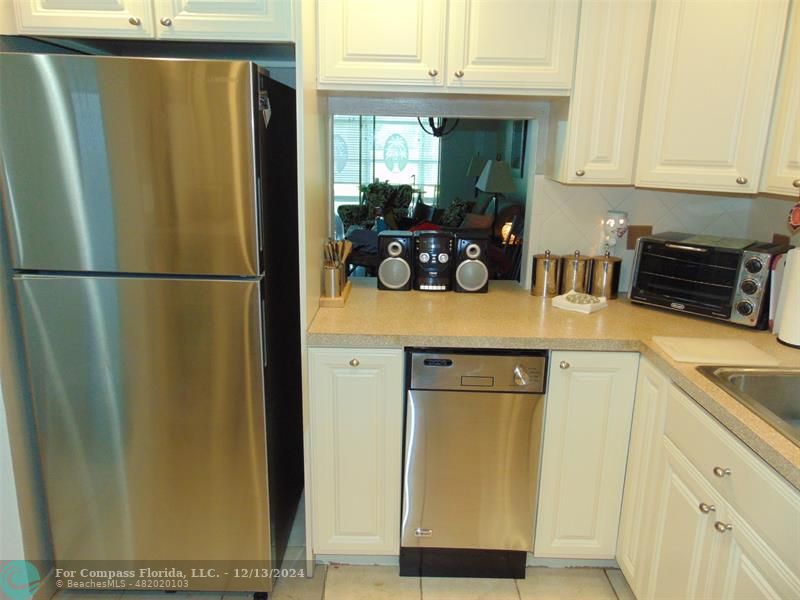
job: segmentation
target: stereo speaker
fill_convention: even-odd
[[[378,290],[407,291],[412,288],[413,280],[413,232],[384,230],[378,235],[379,263],[377,274],[378,284]]]
[[[489,274],[487,253],[488,243],[488,235],[471,233],[467,234],[457,234],[456,239],[454,274],[454,291],[459,292],[465,292],[484,293],[488,291]]]

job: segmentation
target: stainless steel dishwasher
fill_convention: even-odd
[[[400,564],[400,575],[417,576],[525,577],[526,552],[532,551],[542,437],[547,351],[504,352],[444,351],[408,351],[408,362]]]

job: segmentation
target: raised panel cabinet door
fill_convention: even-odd
[[[779,83],[768,146],[761,191],[777,194],[797,196],[800,192],[800,7],[796,2],[792,6]]]
[[[647,49],[652,3],[648,0],[632,2],[617,2],[605,0],[587,0],[582,3],[578,53],[573,92],[570,103],[563,182],[590,184],[632,184],[645,58]]]
[[[650,506],[649,519],[645,525],[653,530],[653,539],[648,549],[652,553],[646,589],[636,595],[641,598],[671,600],[717,598],[710,594],[711,581],[710,573],[721,539],[715,533],[714,522],[722,508],[722,500],[689,461],[667,437],[662,435],[657,440],[661,448],[655,471],[656,476],[660,483]]]
[[[652,552],[650,539],[653,497],[660,484],[656,469],[666,406],[667,393],[671,385],[670,380],[645,359],[641,359],[638,375],[631,435],[622,505],[617,553],[617,561],[634,593],[643,598],[646,587],[646,574]]]
[[[447,86],[453,90],[523,94],[534,94],[537,90],[568,91],[572,87],[579,6],[579,0],[452,0],[449,2],[448,37]]]
[[[352,84],[357,87],[397,85],[427,88],[441,87],[444,80],[444,50],[446,9],[445,0],[406,0],[399,2],[392,0],[318,0],[318,81],[320,87]]]
[[[788,557],[778,557],[772,549],[736,511],[729,509],[719,515],[715,522],[714,535],[720,539],[720,556],[716,563],[713,579],[712,597],[716,600],[769,600],[779,598],[800,598],[800,578],[781,558],[795,562],[796,555]]]
[[[638,353],[610,352],[552,352],[545,416],[544,442],[534,552],[536,557],[582,558],[615,558],[615,553],[639,358]]]
[[[318,554],[394,555],[399,553],[403,407],[403,352],[398,350],[311,348],[309,352],[312,481],[313,551]]]
[[[263,41],[294,41],[293,11],[293,0],[226,0],[222,3],[218,0],[157,0],[155,4],[156,36],[161,39],[236,40]]]
[[[713,0],[673,0],[656,4],[639,143],[636,182],[637,186],[751,193],[758,189],[786,23],[788,0],[720,2]]]
[[[36,34],[78,37],[149,38],[154,36],[153,4],[151,0],[14,0],[14,4],[18,30],[20,34]]]

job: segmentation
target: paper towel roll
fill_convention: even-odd
[[[800,248],[795,248],[787,253],[785,268],[777,310],[776,327],[779,341],[791,346],[800,348]]]

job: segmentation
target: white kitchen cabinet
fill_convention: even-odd
[[[723,533],[715,529],[714,534],[719,538],[718,555],[716,559],[717,567],[713,575],[711,591],[708,597],[721,600],[767,600],[800,597],[800,587],[797,576],[787,569],[787,563],[778,556],[740,515],[729,508],[718,516],[718,522],[732,528]],[[795,557],[800,550],[800,539],[796,539]]]
[[[403,354],[402,350],[310,348],[309,353],[311,436],[311,495],[313,522],[313,551],[319,554],[395,555],[399,553],[403,408]]]
[[[667,395],[672,382],[646,359],[642,358],[639,367],[632,424],[616,558],[631,588],[637,596],[644,597],[644,584],[652,540],[650,540],[653,497],[660,481],[660,476],[657,470],[660,448],[660,440],[665,414]]]
[[[761,187],[760,191],[797,197],[800,191],[800,7],[796,1],[792,6],[779,82],[778,90],[773,115]]]
[[[25,35],[46,35],[80,37],[142,38],[154,37],[153,0],[14,0],[14,4],[18,33]]]
[[[533,94],[543,90],[566,94],[572,81],[579,1],[572,0],[419,0],[400,3],[389,0],[320,0],[318,4],[319,65],[318,80],[320,88],[337,89],[437,91],[480,93]]]
[[[800,494],[645,359],[641,364],[623,506],[617,559],[636,596],[642,598],[712,598],[717,599],[800,598]]]
[[[534,552],[536,557],[593,558],[615,558],[616,547],[639,357],[638,353],[606,352],[553,352],[551,357],[545,419],[544,440]]]
[[[393,0],[318,0],[319,67],[318,80],[321,87],[338,84],[402,85],[412,87],[432,88],[444,84],[444,54],[446,0],[416,0],[399,3]]]
[[[294,39],[293,0],[229,0],[225,2],[211,2],[207,0],[14,0],[18,33],[25,34],[78,37],[218,40],[289,41]]]
[[[785,30],[788,0],[720,2],[713,0],[672,0],[656,3],[638,150],[636,186],[748,193],[755,193],[758,189]]]
[[[572,84],[579,5],[578,0],[450,0],[448,22],[447,74],[446,79],[449,91],[517,91],[530,94],[534,90],[569,90]]]
[[[582,184],[614,184],[631,185],[633,181],[633,167],[637,138],[645,59],[647,55],[652,2],[648,0],[633,2],[612,2],[608,0],[586,0],[582,3],[574,84],[571,98],[554,102],[551,109],[550,137],[551,143],[547,173],[552,178],[563,183]]]
[[[206,0],[172,0],[155,2],[156,31],[158,39],[231,40],[270,41],[290,41],[294,40],[292,0],[227,0],[223,2],[210,2]]]
[[[657,441],[662,444],[655,471],[660,484],[649,508],[650,519],[645,525],[654,529],[649,587],[640,597],[669,600],[680,598],[710,598],[712,557],[721,540],[713,528],[715,512],[721,504],[719,497],[681,452],[665,438],[658,436]],[[699,507],[708,505],[707,512]]]

